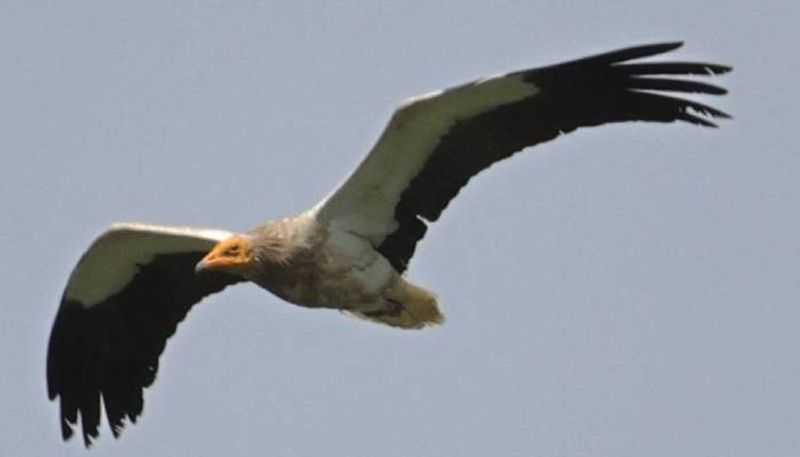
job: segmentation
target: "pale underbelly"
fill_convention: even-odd
[[[380,309],[384,307],[386,291],[397,281],[399,275],[386,258],[376,251],[366,238],[347,231],[316,227],[312,235],[294,243],[305,247],[295,251],[282,262],[272,264],[257,272],[255,277],[250,279],[286,301],[303,307],[357,310]]]
[[[322,284],[300,283],[287,287],[283,287],[270,290],[283,299],[298,306],[313,308],[358,309],[370,308],[382,302],[381,293],[363,289],[359,284],[327,282]]]
[[[284,300],[300,306],[315,308],[326,308],[356,310],[365,310],[382,309],[385,305],[385,293],[395,282],[399,275],[382,256],[377,255],[367,263],[342,264],[341,259],[334,265],[329,262],[321,262],[295,268],[289,268],[268,278],[256,282]]]

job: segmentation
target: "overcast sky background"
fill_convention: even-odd
[[[340,182],[370,148],[396,105],[404,98],[491,74],[552,63],[625,46],[663,40],[685,39],[687,46],[668,57],[732,64],[736,72],[713,81],[732,90],[727,98],[702,98],[736,116],[717,130],[678,125],[625,125],[583,130],[499,164],[470,184],[421,243],[409,276],[438,292],[449,321],[441,328],[407,333],[359,321],[334,312],[296,308],[250,285],[230,289],[195,308],[167,345],[156,384],[146,392],[144,417],[115,441],[105,424],[92,456],[228,455],[321,456],[636,456],[800,456],[800,172],[797,26],[800,1],[549,1],[491,2],[237,2],[3,2],[0,6],[0,226],[4,240],[0,282],[4,297],[0,312],[0,456],[85,455],[80,440],[61,443],[57,404],[46,400],[45,355],[50,329],[68,273],[95,235],[114,220],[244,229],[309,207]]]

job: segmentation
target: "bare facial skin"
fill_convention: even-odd
[[[195,272],[208,271],[225,271],[233,273],[239,272],[252,266],[254,261],[254,257],[251,244],[244,237],[238,236],[233,236],[217,244],[195,267]]]

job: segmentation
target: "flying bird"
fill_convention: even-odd
[[[316,206],[298,215],[272,221],[245,232],[125,223],[112,225],[95,239],[70,274],[51,333],[47,359],[48,398],[59,398],[62,438],[69,439],[80,418],[85,446],[98,437],[102,403],[112,433],[117,438],[126,422],[135,422],[143,410],[143,389],[153,384],[164,345],[192,306],[208,295],[240,282],[251,281],[290,303],[306,307],[337,309],[361,318],[399,328],[413,329],[444,322],[435,294],[409,281],[405,274],[418,242],[464,185],[483,169],[528,147],[554,139],[577,128],[624,121],[682,122],[714,128],[714,118],[729,118],[724,112],[698,102],[678,97],[674,93],[725,95],[725,89],[699,80],[679,77],[719,75],[732,68],[711,63],[631,61],[672,51],[683,44],[678,42],[632,47],[559,64],[494,76],[409,99],[400,105],[371,151],[344,182]]]

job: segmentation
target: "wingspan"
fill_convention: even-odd
[[[697,102],[659,93],[670,92],[722,95],[726,90],[704,82],[670,78],[666,76],[716,75],[729,71],[730,67],[715,64],[687,62],[624,63],[632,60],[664,53],[680,47],[683,43],[664,43],[629,48],[556,65],[495,76],[409,100],[396,111],[374,148],[346,181],[318,206],[318,218],[332,226],[364,236],[401,272],[405,270],[418,242],[425,234],[428,222],[436,221],[449,203],[470,178],[491,165],[523,149],[549,140],[580,127],[627,121],[684,122],[710,127],[715,126],[710,119],[730,117],[724,112]]]
[[[158,366],[158,359],[168,339],[191,307],[205,296],[217,292],[242,279],[223,273],[194,274],[194,266],[211,247],[232,234],[226,231],[130,224],[119,224],[111,227],[94,241],[71,274],[50,337],[47,365],[48,394],[51,400],[60,397],[62,434],[65,440],[70,437],[80,414],[84,441],[87,446],[98,436],[101,399],[113,434],[118,436],[126,419],[135,422],[143,408],[143,389],[154,381]]]

